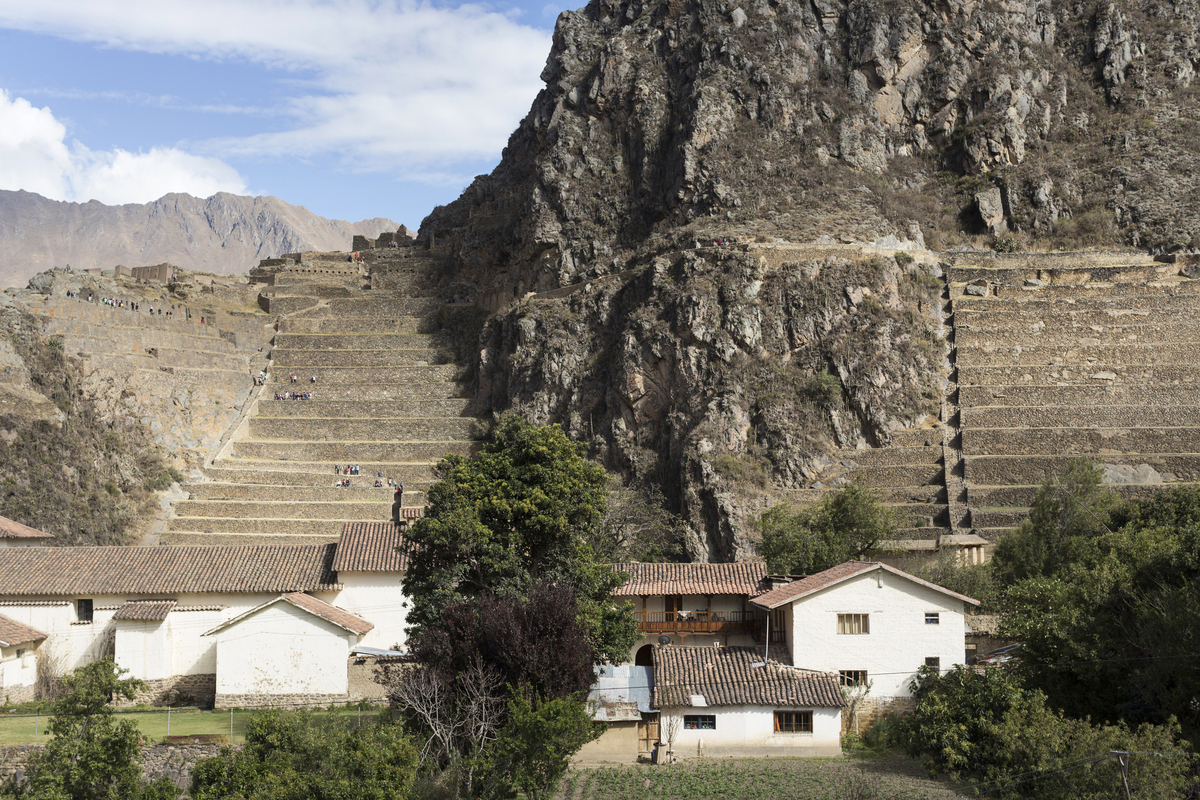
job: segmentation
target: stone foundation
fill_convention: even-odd
[[[14,705],[36,701],[36,686],[30,686],[22,686],[0,687],[0,694],[8,704]]]
[[[211,707],[216,693],[216,674],[198,674],[194,675],[175,676],[170,678],[146,681],[146,688],[136,693],[132,701],[121,698],[119,702],[114,702],[114,706],[147,705],[173,705],[180,704],[188,706]]]
[[[322,708],[334,705],[343,705],[355,700],[347,694],[336,695],[326,694],[301,694],[279,695],[243,694],[216,694],[213,708],[222,709],[270,709],[293,710],[308,708]]]
[[[884,697],[880,698],[868,697],[859,702],[857,711],[858,731],[860,736],[865,735],[872,725],[881,717],[888,714],[903,715],[912,713],[915,709],[915,700],[910,697]],[[854,719],[848,708],[844,708],[842,716],[842,733],[853,732],[855,728]]]

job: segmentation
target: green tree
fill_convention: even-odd
[[[1024,689],[1018,676],[998,669],[981,672],[959,666],[944,676],[925,668],[914,683],[915,712],[900,723],[900,735],[910,756],[921,758],[931,775],[944,775],[971,782],[978,791],[1001,792],[996,796],[1082,800],[1110,798],[1121,780],[1117,763],[1107,755],[1112,751],[1162,754],[1157,756],[1142,756],[1131,763],[1131,783],[1139,787],[1138,797],[1182,797],[1195,780],[1185,754],[1191,745],[1178,739],[1180,729],[1173,719],[1160,726],[1095,725],[1088,721],[1066,717],[1048,706],[1044,693]]]
[[[336,719],[319,720],[313,713],[268,711],[254,715],[248,725],[245,746],[240,752],[224,747],[220,756],[200,761],[193,771],[191,794],[193,800],[300,800],[403,800],[409,796],[415,778],[419,751],[398,723],[385,718],[367,725],[352,727],[347,721]]]
[[[605,511],[607,477],[601,467],[585,459],[586,445],[570,441],[558,426],[536,427],[515,414],[501,417],[476,457],[448,456],[436,465],[437,482],[430,489],[425,513],[408,534],[413,546],[403,586],[411,600],[409,636],[418,637],[424,629],[438,624],[442,608],[485,595],[528,597],[532,585],[557,583],[573,586],[582,622],[601,661],[623,661],[638,634],[628,609],[613,605],[611,594],[624,578],[597,558],[588,541],[595,538]]]
[[[510,785],[532,800],[540,800],[551,795],[569,766],[570,758],[585,744],[599,737],[605,729],[593,723],[584,703],[572,699],[559,699],[537,702],[532,701],[523,693],[519,693],[508,703],[508,719],[493,747],[492,762],[504,772]]]
[[[157,799],[177,796],[178,792],[168,779],[147,785],[142,779],[140,753],[140,731],[131,719],[119,719],[110,704],[114,698],[132,699],[145,685],[141,680],[121,678],[127,671],[117,667],[111,659],[102,659],[81,667],[61,680],[66,692],[53,703],[48,731],[51,737],[44,751],[33,759],[29,768],[28,796],[37,800],[125,800],[129,798]]]
[[[1050,576],[1030,577],[1007,588],[1002,631],[1023,642],[1021,666],[1029,685],[1043,690],[1054,705],[1074,715],[1116,720],[1162,722],[1172,715],[1178,716],[1190,736],[1200,729],[1200,710],[1192,699],[1200,695],[1200,678],[1190,666],[1200,646],[1200,492],[1191,488],[1166,491],[1151,499],[1130,503],[1112,515],[1117,530],[1099,535],[1079,535],[1067,545],[1073,556]]]
[[[819,571],[856,558],[873,554],[886,548],[886,543],[895,536],[896,522],[893,512],[879,501],[878,494],[858,478],[840,491],[828,495],[814,506],[797,510],[785,503],[774,506],[761,515],[758,525],[761,536],[760,552],[772,573],[805,574]]]
[[[1093,462],[1085,458],[1077,458],[1068,463],[1064,473],[1041,487],[1037,493],[1029,515],[1016,530],[998,542],[993,555],[992,572],[1001,586],[1008,586],[1027,578],[1053,575],[1076,557],[1078,547],[1089,539],[1109,531],[1112,513],[1120,506],[1120,497],[1102,485],[1102,470]]]

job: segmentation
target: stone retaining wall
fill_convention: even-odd
[[[323,367],[310,371],[309,376],[314,374],[319,378],[316,387],[295,385],[286,380],[287,373],[272,373],[269,383],[273,392],[277,388],[281,391],[293,390],[321,392],[321,384],[352,384],[356,386],[374,383],[403,384],[420,384],[429,381],[454,381],[463,372],[463,368],[453,364],[422,366],[395,366],[371,368],[343,367]],[[318,399],[325,399],[325,394],[318,394]]]
[[[1109,404],[1101,405],[1097,404],[1074,407],[1059,405],[1032,405],[1028,407],[1004,406],[962,408],[962,427],[967,428],[1128,428],[1200,426],[1200,408],[1193,406],[1156,406],[1149,397],[1144,402],[1130,405]],[[1048,388],[1045,394],[1045,400],[1058,400],[1053,390]]]
[[[400,349],[388,350],[359,350],[327,351],[307,349],[297,350],[284,350],[276,349],[274,353],[275,369],[281,371],[295,370],[312,374],[314,370],[351,365],[362,367],[388,367],[448,364],[453,362],[453,355],[449,350],[433,348],[418,348]]]
[[[334,417],[351,418],[355,417],[372,418],[443,417],[461,417],[472,416],[479,404],[467,398],[444,398],[424,399],[406,398],[393,401],[377,401],[369,400],[357,401],[311,400],[300,402],[264,402],[259,404],[259,414],[264,417],[285,418],[325,418]]]
[[[1065,456],[1088,455],[1103,461],[1109,459],[1113,452],[1127,455],[1112,456],[1116,463],[1128,463],[1129,458],[1145,460],[1145,454],[1169,453],[1174,454],[1200,453],[1200,428],[1161,428],[1145,427],[1122,429],[1112,428],[1008,428],[1004,429],[964,428],[962,432],[962,447],[964,454],[994,456],[1048,454]]]
[[[343,501],[331,502],[294,501],[286,504],[237,500],[226,501],[216,500],[195,500],[181,501],[176,504],[177,517],[206,518],[269,518],[285,520],[294,519],[320,520],[325,519],[360,520],[373,520],[386,519],[390,516],[391,491],[385,488],[378,488],[378,496],[374,501],[360,502]]]
[[[438,334],[401,332],[393,333],[383,333],[371,331],[356,334],[330,333],[279,333],[275,339],[275,349],[280,350],[357,350],[386,348],[401,349],[435,349],[445,345],[446,337]]]
[[[450,441],[397,443],[379,442],[340,442],[318,443],[298,441],[239,441],[233,445],[233,456],[254,459],[272,459],[326,463],[330,465],[353,463],[364,464],[368,462],[426,462],[439,460],[450,452],[468,456],[479,448],[475,443]]]
[[[166,744],[146,745],[141,748],[142,774],[144,779],[151,782],[167,776],[182,791],[190,787],[192,770],[200,760],[219,756],[224,745],[220,744]],[[0,781],[16,776],[20,782],[32,755],[45,749],[39,745],[0,745]],[[242,745],[234,745],[234,749],[240,749]]]
[[[1077,407],[1087,405],[1142,405],[1160,407],[1185,407],[1200,406],[1200,385],[1173,387],[1143,386],[1123,384],[1072,386],[962,386],[959,390],[959,400],[964,410],[975,406],[1010,407],[1043,406],[1062,406]]]
[[[249,436],[256,439],[301,440],[310,442],[421,441],[469,440],[478,424],[476,419],[460,417],[430,418],[390,418],[342,419],[334,418],[320,419],[265,417],[250,418]],[[278,401],[283,402],[302,403],[306,401]]]
[[[269,709],[292,710],[311,708],[322,708],[334,705],[343,705],[354,700],[348,694],[336,695],[330,694],[254,695],[236,694],[217,694],[214,707],[218,709]]]
[[[1013,485],[1025,485],[1038,486],[1062,474],[1073,455],[991,456],[966,456],[966,479],[971,485],[968,490],[974,493],[974,484],[991,487]],[[1176,481],[1190,482],[1200,481],[1200,455],[1155,455],[1151,454],[1105,455],[1096,458],[1103,464],[1121,464],[1135,466],[1147,464],[1162,475],[1171,474]],[[970,502],[975,503],[973,493]]]
[[[906,715],[915,712],[915,701],[909,697],[877,698],[869,696],[860,700],[856,710],[859,736],[864,735],[881,716],[888,715]],[[849,714],[849,709],[844,708],[842,716],[842,733],[854,732],[854,715]]]
[[[1056,366],[979,366],[960,363],[958,367],[959,385],[1007,386],[1012,385],[1084,385],[1101,386],[1126,384],[1190,385],[1200,384],[1200,371],[1194,367],[1170,365],[1112,364]]]

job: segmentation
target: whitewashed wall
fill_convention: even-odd
[[[942,670],[964,661],[965,619],[963,602],[883,570],[876,571],[853,578],[795,602],[792,606],[792,631],[790,639],[794,666],[823,671],[866,670],[873,685],[871,697],[910,697],[909,684],[927,657],[939,657]],[[837,617],[839,613],[869,614],[870,633],[866,634],[837,634]],[[926,625],[925,612],[939,612],[939,625]]]
[[[23,643],[18,646],[0,648],[0,697],[3,697],[3,690],[7,689],[33,686],[36,681],[36,666],[37,652],[35,643]],[[17,656],[17,650],[22,650],[22,656]]]
[[[347,665],[350,647],[357,643],[358,637],[337,626],[284,602],[278,602],[214,634],[217,644],[217,695],[347,694],[348,689]]]
[[[841,708],[782,707],[776,708],[743,705],[681,709],[682,715],[703,714],[716,716],[716,728],[712,730],[680,729],[674,745],[677,757],[684,758],[698,755],[698,743],[703,743],[704,754],[708,756],[757,754],[782,756],[787,755],[828,756],[841,754]],[[813,712],[813,734],[777,733],[774,729],[774,714],[775,710],[809,710]],[[671,709],[672,714],[681,710]]]
[[[366,634],[358,644],[369,647],[388,649],[398,646],[403,652],[406,642],[405,627],[409,601],[401,589],[402,573],[339,572],[338,577],[344,588],[330,603],[373,623],[376,627]]]

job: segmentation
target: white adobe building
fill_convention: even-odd
[[[399,588],[406,560],[398,550],[403,541],[397,526],[389,523],[348,523],[336,545],[0,548],[0,611],[16,623],[45,633],[35,656],[49,660],[57,672],[66,672],[107,655],[149,686],[136,702],[155,702],[181,695],[197,703],[240,707],[325,705],[350,701],[348,674],[351,651],[376,652],[403,645],[407,604]]]
[[[6,703],[17,704],[34,700],[37,671],[37,648],[46,637],[44,633],[0,615],[0,695]]]
[[[675,755],[828,755],[840,753],[845,688],[870,685],[857,712],[911,707],[910,684],[924,664],[944,669],[965,661],[966,608],[979,602],[878,562],[848,562],[808,577],[768,576],[764,564],[620,564],[613,567],[631,577],[614,595],[631,599],[643,636],[629,656],[634,665],[651,666],[646,674],[630,673],[628,686],[616,678],[625,667],[603,667],[604,675],[589,695],[595,718],[610,721],[605,735],[582,750],[578,758],[627,760],[650,752],[655,742],[667,739],[667,721],[677,717],[681,723],[674,744]],[[654,698],[647,709],[637,701],[648,680]]]

